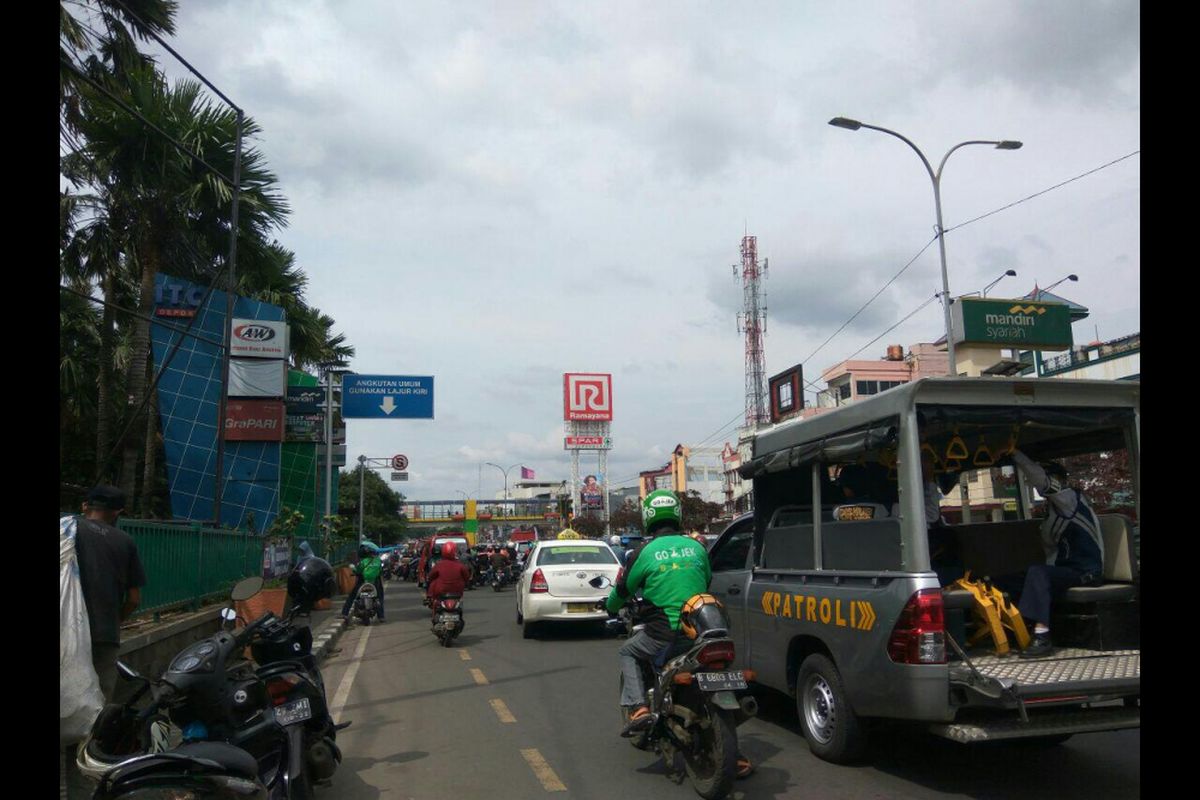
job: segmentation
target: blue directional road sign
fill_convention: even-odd
[[[434,415],[433,394],[433,376],[408,376],[347,374],[343,376],[342,391],[342,417],[347,418],[384,419],[432,419]]]

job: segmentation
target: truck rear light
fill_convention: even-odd
[[[704,646],[697,655],[697,661],[703,666],[716,669],[724,669],[734,660],[735,654],[734,644],[729,641],[711,643]]]
[[[887,647],[889,657],[894,663],[917,664],[946,664],[945,635],[942,594],[940,589],[923,589],[914,593],[899,616],[889,638]]]
[[[548,584],[542,571],[539,567],[534,573],[532,577],[529,591],[532,593],[543,593],[548,592]]]

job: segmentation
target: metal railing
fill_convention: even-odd
[[[176,523],[160,521],[123,519],[118,521],[118,527],[130,534],[136,543],[146,579],[136,616],[182,607],[199,608],[205,600],[226,598],[234,583],[244,578],[264,574],[264,549],[269,540],[256,533],[202,527],[198,524]],[[326,548],[318,539],[308,539],[314,554],[327,560],[335,567],[353,561],[357,545],[353,540]],[[306,538],[297,536],[290,542],[291,564],[295,564],[301,554],[299,544]]]
[[[1043,360],[1043,376],[1101,362],[1128,353],[1140,350],[1140,333],[1098,345],[1086,346]]]

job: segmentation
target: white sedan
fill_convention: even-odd
[[[600,540],[581,539],[538,541],[528,557],[516,589],[516,622],[523,625],[523,637],[532,638],[535,624],[556,621],[601,621],[608,618],[607,611],[595,609],[596,602],[607,597],[611,584],[616,581],[620,563],[608,544]],[[606,588],[594,588],[588,582],[600,576],[607,577]]]

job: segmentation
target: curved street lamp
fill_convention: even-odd
[[[936,228],[941,260],[944,318],[949,360],[952,375],[957,373],[955,351],[951,333],[950,298],[944,241],[944,233],[940,193],[940,182],[944,166],[951,154],[960,148],[969,145],[982,144],[991,145],[1000,150],[1015,150],[1022,147],[1023,142],[1008,140],[969,140],[955,145],[945,154],[936,171],[922,152],[913,142],[901,134],[892,130],[843,117],[835,117],[827,124],[853,131],[866,128],[888,134],[900,139],[911,147],[919,156],[929,175],[933,184],[937,224]]]
[[[1012,269],[1008,269],[1001,275],[982,289],[982,297],[987,298],[987,292],[1005,277],[1014,277],[1017,275],[1016,271]]]
[[[517,466],[521,466],[521,462],[510,466],[506,469],[501,467],[498,465],[491,462],[483,462],[487,465],[492,466],[501,471],[504,477],[504,491],[506,504],[509,499],[508,490],[507,472]],[[506,506],[506,512],[508,511],[507,504]]]
[[[1041,298],[1043,294],[1054,288],[1063,282],[1068,280],[1074,282],[1078,282],[1078,276],[1075,274],[1070,274],[1048,286],[1039,290],[1033,299],[1037,300]]]

